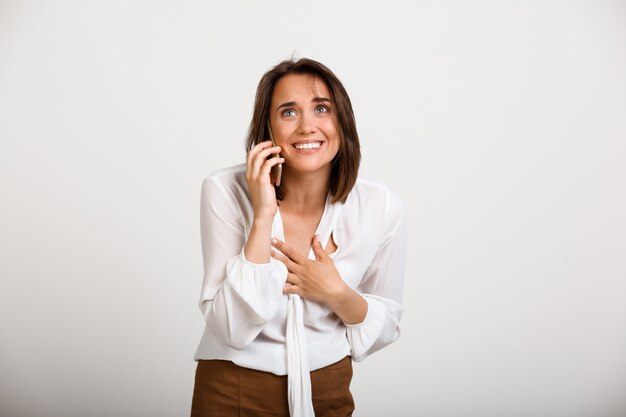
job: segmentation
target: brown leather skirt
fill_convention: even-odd
[[[278,376],[274,374],[238,366],[230,361],[216,360],[200,360],[197,365],[191,412],[191,417],[289,417],[287,394],[287,376]],[[348,355],[343,359],[326,367],[311,372],[312,397],[316,417],[341,417],[352,416],[354,404],[349,388],[353,373],[351,359]]]

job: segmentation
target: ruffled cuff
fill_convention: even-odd
[[[288,272],[286,266],[278,260],[271,258],[269,263],[259,264],[248,261],[245,257],[242,249],[240,255],[233,258],[227,263],[226,291],[235,295],[246,303],[257,316],[266,322],[272,319],[276,313],[278,304],[282,297],[282,291],[286,281]]]
[[[373,296],[362,295],[368,304],[368,309],[363,322],[356,324],[345,324],[347,332],[348,341],[351,347],[351,354],[354,360],[358,362],[363,360],[372,353],[380,349],[395,340],[399,334],[397,326],[401,312],[401,308],[398,304],[400,311],[392,311],[394,309],[387,305],[389,300],[385,301]]]

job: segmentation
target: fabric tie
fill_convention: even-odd
[[[312,401],[312,396],[308,356],[305,337],[303,317],[303,308],[302,299],[297,294],[289,294],[287,310],[286,344],[287,352],[288,392],[288,398],[290,413],[290,417],[315,417]]]

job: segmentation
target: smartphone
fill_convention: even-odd
[[[276,187],[280,186],[281,182],[282,174],[282,164],[278,164],[274,166],[273,165],[271,173],[274,179],[274,184]],[[270,124],[268,122],[268,126],[267,126],[271,141],[273,146],[276,146],[273,136]]]

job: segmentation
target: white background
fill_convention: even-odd
[[[384,181],[407,202],[410,226],[403,335],[397,342],[356,366],[353,387],[358,416],[497,417],[613,417],[626,416],[626,3],[619,1],[417,2],[316,1],[0,1],[0,415],[10,417],[186,416],[189,412],[195,366],[192,358],[204,326],[198,305],[202,271],[199,225],[201,179],[216,169],[243,162],[245,137],[257,82],[266,69],[291,55],[314,58],[328,65],[343,81],[353,101],[362,143],[362,176]]]

